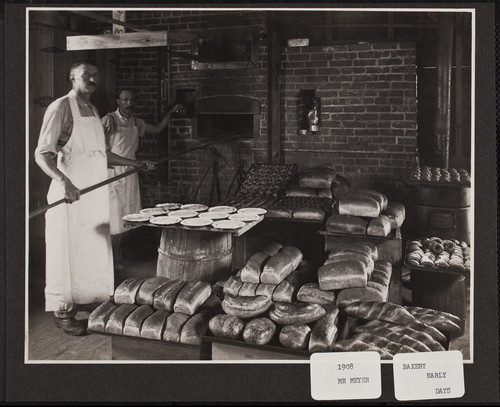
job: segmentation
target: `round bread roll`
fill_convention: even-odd
[[[233,316],[225,314],[218,314],[211,318],[209,322],[209,328],[212,333],[217,337],[229,339],[236,339],[242,334],[245,324],[240,318]]]
[[[311,333],[311,329],[308,325],[304,324],[300,324],[298,325],[287,325],[282,328],[279,335],[279,340],[282,345],[287,348],[298,350],[305,350],[308,346],[309,340]]]
[[[263,345],[269,343],[273,337],[276,331],[276,325],[269,318],[263,317],[261,318],[254,319],[248,322],[243,332],[243,338],[246,343],[259,345]]]

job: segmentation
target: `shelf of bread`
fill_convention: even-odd
[[[458,169],[454,168],[448,168],[450,169],[435,167],[424,166],[413,168],[408,178],[407,183],[411,185],[445,186],[458,187],[471,187],[471,177],[467,170],[462,168]]]
[[[471,263],[470,262],[470,247],[466,242],[453,239],[442,239],[438,237],[428,237],[409,241],[406,246],[404,265],[412,270],[454,274],[466,274],[470,272]]]

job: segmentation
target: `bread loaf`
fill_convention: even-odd
[[[278,284],[286,278],[290,273],[296,269],[303,260],[303,256],[300,250],[292,246],[286,246],[270,258],[265,265],[261,277],[261,282],[268,284]]]
[[[299,267],[289,275],[279,284],[278,284],[273,293],[273,301],[290,302],[295,301],[297,292],[302,285],[307,282],[313,280],[312,266],[307,260],[303,260]]]
[[[337,253],[343,253],[347,252],[360,253],[365,254],[372,258],[374,261],[378,261],[378,249],[377,245],[371,242],[365,241],[355,241],[357,242],[352,242],[339,245],[335,247],[330,251],[329,256],[332,256]]]
[[[322,188],[320,189],[316,189],[317,196],[320,197],[326,198],[333,199],[333,194],[331,189],[329,188]]]
[[[177,313],[178,312],[190,315],[195,314],[199,307],[207,300],[211,293],[211,287],[208,282],[196,281],[189,281],[182,289],[179,293],[175,302],[173,310]]]
[[[360,333],[353,336],[352,339],[356,340],[360,340],[366,343],[370,343],[391,353],[392,355],[400,353],[413,353],[418,351],[405,345],[401,344],[391,341],[386,338],[372,334],[368,333]]]
[[[317,166],[309,168],[302,170],[299,174],[299,186],[309,188],[326,188],[330,189],[332,185],[336,178],[336,174],[334,170],[330,168],[322,166]]]
[[[376,319],[384,321],[391,322],[403,325],[407,325],[416,322],[415,319],[403,306],[389,302],[373,301],[356,301],[344,308],[344,312],[348,315],[356,318],[372,320]]]
[[[269,312],[269,317],[275,322],[282,325],[306,324],[317,320],[324,316],[326,312],[324,308],[318,304],[302,303],[294,303],[274,302]]]
[[[174,312],[167,317],[165,328],[163,336],[163,340],[174,342],[180,342],[181,335],[184,324],[190,319],[190,315]]]
[[[165,284],[171,280],[165,277],[155,277],[153,278],[149,278],[144,281],[137,292],[136,297],[136,303],[139,304],[149,305],[153,305],[154,301],[154,293]]]
[[[292,216],[295,219],[299,219],[314,220],[323,221],[325,217],[325,213],[324,210],[317,208],[298,208],[293,211]]]
[[[245,282],[247,283],[243,283],[238,293],[238,295],[243,296],[255,296],[256,294],[256,290],[259,284],[255,283],[251,283]]]
[[[272,301],[269,297],[260,295],[251,297],[237,296],[233,296],[227,295],[222,302],[222,308],[227,314],[241,318],[250,318],[255,317],[265,312],[270,308]]]
[[[359,301],[377,301],[379,302],[386,301],[387,297],[380,291],[372,287],[366,286],[367,287],[355,288],[349,288],[341,290],[338,294],[337,299],[336,305],[340,308],[344,308],[354,302]]]
[[[161,340],[164,332],[166,320],[170,313],[166,311],[162,310],[158,310],[146,318],[142,325],[140,333],[141,337],[150,339]]]
[[[271,284],[266,284],[263,283],[259,284],[254,294],[258,296],[262,295],[272,299],[273,294],[275,289],[276,289],[277,285]]]
[[[458,334],[461,330],[461,322],[459,318],[453,315],[448,313],[435,310],[428,309],[420,307],[416,307],[404,306],[418,321],[426,324],[437,329],[442,332],[453,334]],[[454,322],[458,320],[459,324]]]
[[[386,335],[381,335],[379,332],[378,336],[382,336],[391,341],[396,342],[402,345],[407,346],[413,349],[417,352],[431,352],[431,350],[428,346],[421,342],[405,334],[395,332],[391,332]]]
[[[387,216],[391,223],[391,228],[394,229],[401,227],[405,219],[405,207],[403,204],[395,202],[390,202],[387,207],[384,211],[383,214]]]
[[[329,291],[321,290],[318,283],[309,283],[302,285],[297,293],[297,299],[302,302],[313,303],[322,305],[324,304],[335,303],[335,296],[334,292]]]
[[[416,331],[414,329],[406,327],[402,325],[394,324],[389,322],[385,322],[374,320],[358,326],[353,329],[354,332],[367,332],[382,336],[388,336],[393,334],[398,335],[406,335],[413,339],[422,343],[433,351],[444,351],[445,349],[441,344],[428,334],[424,332]]]
[[[209,320],[212,314],[205,312],[200,312],[190,317],[188,321],[183,325],[181,332],[180,338],[180,342],[184,344],[199,346],[202,341],[202,336],[206,333],[208,326]]]
[[[272,339],[276,331],[276,325],[269,319],[265,317],[254,319],[247,323],[243,331],[243,338],[246,343],[259,345],[263,345],[269,343]]]
[[[366,195],[374,199],[379,203],[381,210],[385,210],[387,208],[388,204],[388,200],[385,194],[384,194],[380,192],[369,189],[359,188],[361,189],[354,190],[354,193],[358,193]]]
[[[89,316],[88,321],[88,325],[87,329],[91,331],[101,332],[105,332],[105,327],[112,313],[117,309],[118,305],[113,302],[109,300],[99,305]]]
[[[119,285],[115,290],[113,299],[116,304],[134,304],[136,300],[136,295],[140,287],[147,278],[128,278]]]
[[[386,215],[379,215],[377,218],[371,219],[368,225],[367,230],[367,234],[373,236],[379,236],[386,237],[390,234],[391,230],[391,223],[389,219]]]
[[[374,262],[372,258],[368,255],[361,253],[351,252],[347,251],[345,252],[341,252],[331,253],[324,263],[325,266],[334,263],[338,263],[342,261],[348,261],[361,262],[367,274],[368,280],[372,274],[374,267]]]
[[[380,204],[374,199],[370,197],[366,196],[361,196],[357,197],[350,194],[349,195],[338,200],[338,210],[339,214],[343,215],[347,215],[363,217],[375,218],[379,216],[381,211]]]
[[[178,293],[182,290],[181,289],[188,283],[185,281],[175,279],[168,282],[155,292],[153,296],[153,305],[155,309],[161,309],[169,312],[173,311],[174,304],[177,298]]]
[[[267,212],[265,215],[266,217],[279,218],[288,218],[288,219],[292,218],[292,213],[294,212],[290,209],[276,206],[269,206],[266,208]]]
[[[316,197],[317,195],[316,189],[312,188],[296,186],[292,186],[286,191],[285,195],[288,196],[309,197]]]
[[[240,318],[226,314],[219,314],[212,317],[209,322],[209,328],[213,335],[220,338],[230,339],[234,340],[240,337],[243,331],[245,324]]]
[[[346,352],[357,351],[375,351],[379,353],[382,359],[392,359],[392,354],[386,350],[376,346],[369,343],[366,343],[360,340],[354,339],[347,339],[334,343],[332,351]]]
[[[447,340],[446,336],[437,329],[422,322],[415,320],[415,321],[407,325],[409,327],[415,330],[427,333],[434,338],[434,339],[442,344],[446,344],[448,340]]]
[[[125,321],[130,314],[138,307],[134,304],[121,304],[110,316],[106,324],[105,333],[123,335],[123,329]]]
[[[317,321],[312,330],[309,342],[309,352],[330,352],[337,337],[338,332],[337,323],[339,312],[338,308],[335,307],[327,311],[325,315]]]
[[[239,276],[230,276],[229,278],[224,285],[223,290],[224,295],[231,295],[235,296],[238,295],[240,289],[241,289],[243,282],[242,284],[241,277]]]
[[[381,297],[380,297],[379,301],[387,301],[388,299],[388,287],[379,283],[370,280],[369,282],[368,280],[367,287],[365,288],[370,288],[380,293]]]
[[[264,266],[271,256],[270,254],[263,252],[257,252],[250,257],[243,268],[241,270],[241,280],[244,284],[246,282],[259,284],[260,280],[260,274],[262,273]]]
[[[287,325],[282,328],[279,335],[279,341],[284,347],[296,350],[302,350],[307,349],[311,333],[311,329],[308,325],[304,324],[299,324],[297,325]]]
[[[345,233],[361,235],[366,235],[366,229],[367,225],[365,220],[360,217],[356,216],[347,215],[333,214],[328,219],[326,225],[326,230],[330,232]]]
[[[358,259],[353,259],[349,260],[338,260],[322,266],[318,270],[318,278],[320,290],[333,290],[354,287],[364,287],[367,283],[369,270],[365,263]]]
[[[149,316],[154,313],[154,309],[149,305],[141,305],[134,310],[127,318],[125,321],[123,329],[123,335],[131,336],[140,337],[141,328],[144,321]]]
[[[283,247],[284,246],[279,243],[275,242],[271,242],[265,247],[260,251],[267,254],[270,256],[272,256],[280,251]]]

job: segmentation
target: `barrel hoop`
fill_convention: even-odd
[[[189,262],[196,262],[209,261],[220,260],[220,259],[232,254],[233,250],[232,246],[229,250],[228,250],[217,256],[219,257],[211,256],[195,256],[197,257],[191,259],[187,259],[186,257],[173,254],[165,251],[159,247],[158,248],[158,253],[159,253],[169,258],[180,261]]]

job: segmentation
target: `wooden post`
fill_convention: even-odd
[[[125,22],[126,20],[126,12],[123,10],[113,10],[112,13],[112,19],[117,20]],[[123,25],[113,24],[112,27],[112,33],[114,34],[118,34],[125,33],[125,28]]]
[[[281,109],[280,102],[281,88],[280,84],[281,80],[280,49],[280,41],[278,33],[274,29],[269,33],[268,46],[268,133],[268,163],[278,163],[282,162],[281,151]],[[269,19],[272,28],[274,26],[273,17]]]
[[[439,27],[438,35],[437,58],[437,108],[434,129],[434,148],[435,154],[431,165],[442,168],[448,168],[449,163],[450,125],[451,74],[451,64],[454,26],[452,14],[444,13],[440,17],[441,21]]]

